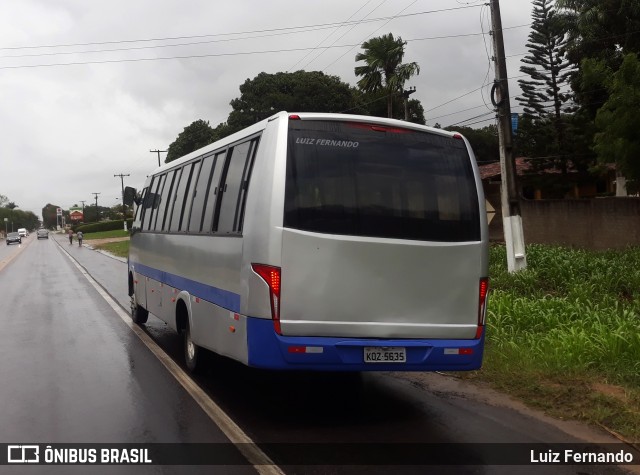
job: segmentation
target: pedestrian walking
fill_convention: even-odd
[[[73,243],[73,233],[72,229],[69,229],[68,235],[70,244],[72,245]]]
[[[82,245],[83,235],[82,231],[78,231],[77,236],[78,241],[79,243],[79,247],[83,246]]]

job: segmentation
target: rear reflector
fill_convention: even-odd
[[[300,116],[295,114],[291,114],[290,116],[289,114],[289,120],[301,120]]]
[[[288,349],[288,353],[317,353],[323,353],[323,347],[319,347],[299,346],[289,346]]]
[[[445,355],[469,355],[473,354],[473,348],[444,348],[443,352],[444,352]]]
[[[259,275],[268,286],[270,299],[272,317],[274,328],[277,334],[282,335],[280,323],[280,301],[281,279],[281,269],[278,267],[261,264],[252,264],[252,268],[255,273]]]

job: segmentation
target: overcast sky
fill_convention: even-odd
[[[42,208],[49,202],[67,209],[75,204],[95,204],[95,192],[100,206],[120,204],[121,180],[115,174],[127,174],[124,184],[139,188],[158,163],[154,149],[166,150],[185,126],[201,118],[213,127],[227,119],[231,100],[240,96],[239,85],[262,72],[321,70],[355,86],[355,56],[366,39],[391,32],[407,41],[405,62],[418,62],[422,72],[405,85],[418,89],[412,97],[422,101],[428,125],[472,124],[476,128],[492,123],[488,90],[495,73],[487,55],[492,53],[489,32],[490,14],[483,1],[469,0],[296,0],[236,0],[229,2],[206,0],[5,0],[0,3],[0,194],[40,217]],[[501,9],[509,77],[518,76],[531,21],[532,0],[502,0]],[[517,79],[510,80],[510,95],[518,94]]]

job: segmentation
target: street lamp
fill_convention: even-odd
[[[7,234],[7,228],[8,218],[5,217],[4,219],[5,227],[5,237]]]

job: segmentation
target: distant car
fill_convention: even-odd
[[[49,235],[49,233],[47,229],[42,228],[37,230],[37,239],[42,239],[40,238],[48,239]]]
[[[27,237],[29,234],[26,228],[20,228],[19,227],[18,232],[21,237]]]
[[[18,243],[20,244],[22,239],[19,233],[17,232],[12,232],[7,234],[6,239],[6,244],[8,245],[14,243]]]

